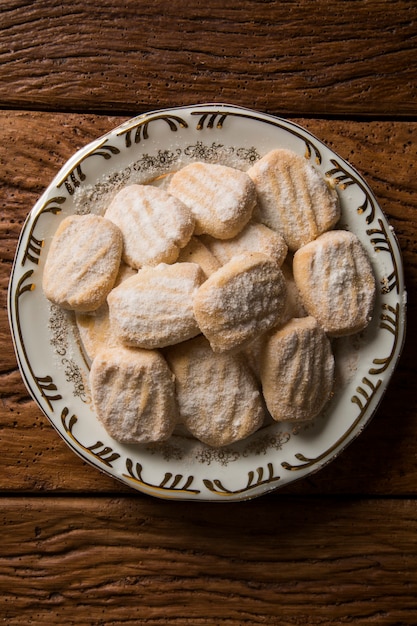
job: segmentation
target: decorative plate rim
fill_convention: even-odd
[[[19,237],[8,290],[8,314],[13,342],[21,375],[30,394],[55,429],[73,451],[89,464],[141,492],[161,498],[215,501],[247,500],[274,491],[321,469],[339,455],[363,430],[375,414],[398,362],[405,341],[406,299],[401,251],[395,234],[367,183],[357,170],[310,132],[294,122],[247,108],[225,103],[201,104],[166,108],[140,114],[124,122],[74,153],[62,167],[27,216]],[[38,285],[48,239],[65,211],[82,212],[93,196],[103,202],[118,186],[130,181],[148,182],[150,178],[165,175],[177,164],[198,159],[237,162],[239,167],[247,167],[272,146],[281,147],[278,138],[288,147],[303,153],[326,176],[332,178],[341,198],[343,218],[348,227],[355,229],[370,253],[379,282],[377,312],[357,351],[357,369],[320,418],[304,430],[276,424],[227,449],[214,450],[179,436],[165,446],[121,446],[100,429],[88,403],[88,364],[73,333],[73,324],[47,303]],[[31,296],[42,310],[38,320],[40,340],[32,338],[33,310]],[[339,401],[350,418],[345,425],[331,423],[341,411]],[[54,375],[34,373],[46,364],[55,366]],[[388,349],[388,356],[377,357],[369,352],[378,346]],[[88,438],[89,428],[96,431],[97,441]],[[40,358],[35,355],[46,339]],[[331,443],[322,449],[325,436]],[[354,416],[352,406],[360,412]]]

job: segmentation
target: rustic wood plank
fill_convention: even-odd
[[[135,112],[174,105],[213,101],[224,101],[290,115],[415,115],[417,99],[416,76],[417,4],[411,0],[397,0],[389,11],[385,0],[345,1],[341,3],[330,0],[289,0],[285,2],[266,2],[262,0],[243,0],[237,3],[209,0],[203,4],[181,0],[151,0],[115,2],[108,0],[99,3],[88,0],[63,3],[59,0],[25,2],[4,0],[1,4],[2,45],[0,71],[0,107],[54,110]]]
[[[119,499],[39,498],[3,499],[0,514],[2,545],[0,560],[0,615],[8,625],[34,623],[92,625],[106,624],[193,625],[225,624],[232,626],[246,624],[312,625],[357,624],[411,624],[417,622],[417,504],[415,500],[393,501],[266,498],[260,501],[229,505],[217,505],[152,501],[145,497]]]
[[[7,492],[56,490],[67,491],[128,491],[125,487],[86,465],[67,448],[29,397],[18,372],[10,338],[5,307],[8,279],[18,235],[27,213],[63,163],[75,150],[122,122],[126,118],[92,115],[59,114],[0,111],[0,264],[0,339],[2,348],[0,371],[0,446],[3,452],[3,470],[0,475],[0,489]],[[414,442],[417,436],[415,382],[416,370],[414,348],[417,330],[410,324],[404,353],[392,384],[375,418],[360,438],[334,462],[320,473],[287,489],[291,493],[334,493],[417,494],[417,461]],[[417,206],[417,178],[414,174],[417,161],[416,144],[411,141],[417,130],[417,124],[409,122],[354,122],[299,119],[300,123],[316,134],[366,176],[396,230],[403,252],[409,297],[409,316],[411,320],[416,316],[417,248],[417,224],[415,217]]]

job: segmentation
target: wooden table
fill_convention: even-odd
[[[416,401],[417,161],[417,4],[412,0],[344,0],[233,1],[93,0],[3,0],[0,6],[1,50],[0,83],[1,286],[0,523],[0,617],[5,624],[114,625],[130,624],[194,626],[257,624],[417,624],[417,405]],[[7,322],[6,294],[17,238],[28,211],[73,151],[135,114],[158,108],[200,102],[229,102],[297,120],[359,169],[371,185],[398,236],[403,253],[409,301],[408,337],[399,366],[378,412],[366,430],[337,460],[315,475],[271,495],[245,503],[217,504],[156,500],[129,489],[82,462],[57,435],[25,390],[16,363]]]

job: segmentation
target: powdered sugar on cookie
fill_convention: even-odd
[[[246,173],[227,166],[197,162],[186,166],[173,175],[168,188],[168,192],[180,199],[183,203],[189,207],[195,219],[195,234],[208,234],[221,239],[228,239],[238,234],[250,219],[256,202],[256,191],[253,182]]]
[[[209,341],[213,351],[218,352],[241,349],[256,337],[271,328],[278,323],[285,306],[286,288],[284,277],[278,265],[269,257],[260,253],[253,253],[234,257],[201,285],[194,298],[194,312],[198,325]]]
[[[150,349],[179,343],[197,335],[200,331],[193,312],[193,296],[205,278],[201,269],[197,264],[187,263],[177,263],[173,265],[161,264],[154,268],[143,268],[134,276],[128,279],[110,293],[108,297],[110,320],[116,335],[123,344]]]
[[[101,217],[94,215],[74,215],[64,219],[59,226],[53,238],[43,272],[43,287],[44,293],[49,300],[65,309],[84,312],[96,310],[104,303],[107,295],[114,285],[119,269],[122,251],[122,236],[118,227]]]
[[[282,149],[271,151],[256,163],[248,172],[256,186],[258,198],[257,216],[259,220],[271,228],[282,234],[290,250],[295,251],[324,232],[334,227],[341,216],[337,193],[304,158],[291,151]]]
[[[187,244],[194,230],[194,220],[189,209],[181,202],[163,190],[149,185],[137,185],[133,184],[120,190],[105,213],[105,217],[119,227],[123,236],[123,257],[126,263],[137,269],[147,265],[154,266],[162,262],[173,263],[177,259],[180,249]]]
[[[338,230],[327,232],[295,253],[293,266],[294,278],[306,310],[315,317],[326,332],[332,336],[339,336],[353,334],[364,329],[370,322],[375,301],[376,285],[371,265],[366,253],[358,238],[351,232]]]

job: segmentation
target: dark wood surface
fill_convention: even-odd
[[[146,625],[197,626],[256,624],[301,625],[350,624],[417,624],[417,418],[416,385],[417,201],[417,6],[415,2],[353,1],[222,2],[136,1],[73,2],[4,0],[0,6],[0,242],[1,280],[0,335],[1,342],[0,397],[0,618],[6,624]],[[379,410],[365,431],[341,456],[317,474],[273,494],[250,502],[233,504],[161,501],[134,492],[81,461],[62,441],[28,395],[18,371],[10,337],[6,307],[8,281],[19,233],[26,215],[56,173],[74,151],[134,114],[161,107],[209,101],[229,102],[288,117],[305,126],[356,167],[368,180],[397,235],[403,254],[408,295],[408,332],[402,358]]]

